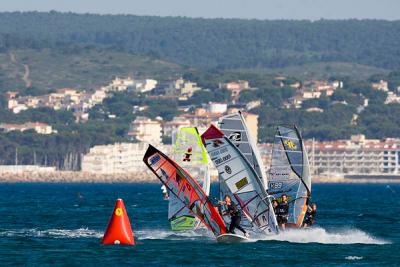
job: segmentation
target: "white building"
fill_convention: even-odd
[[[381,140],[371,139],[366,139],[364,135],[354,135],[350,140],[322,141],[305,140],[305,145],[307,150],[311,172],[316,175],[321,175],[329,177],[336,177],[359,178],[376,177],[380,178],[394,176],[398,177],[400,174],[400,139],[396,139],[390,138]],[[261,144],[259,146],[265,166],[268,168],[271,163],[271,153],[273,144]]]
[[[139,141],[144,142],[155,144],[160,144],[162,141],[162,119],[153,120],[149,118],[145,117],[138,117],[131,123],[128,135],[129,136]]]
[[[227,104],[225,103],[223,103],[209,102],[206,108],[209,113],[216,114],[222,114],[227,112]]]
[[[351,140],[341,140],[325,142],[317,142],[307,141],[306,146],[309,152],[310,163],[312,168],[316,174],[324,174],[371,175],[375,175],[390,174],[395,175],[399,174],[400,168],[400,139],[387,139],[381,140],[367,139],[362,135],[352,136]]]
[[[143,157],[148,147],[148,143],[115,143],[115,144],[95,146],[91,148],[89,152],[83,156],[82,163],[82,171],[84,172],[104,174],[129,173],[134,173],[147,171],[148,169],[143,161]],[[168,154],[170,151],[170,146],[160,145],[157,148]]]
[[[385,101],[385,104],[396,103],[400,103],[400,96],[399,96],[396,94],[390,91],[389,91],[387,95],[387,97]]]
[[[158,81],[153,79],[145,79],[143,80],[135,80],[134,84],[135,90],[136,92],[141,93],[149,92],[153,90],[157,85]]]

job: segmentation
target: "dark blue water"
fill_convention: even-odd
[[[163,266],[167,265],[238,266],[253,265],[270,266],[340,266],[349,265],[372,266],[380,265],[393,266],[400,265],[400,185],[314,185],[313,190],[313,200],[318,203],[318,227],[308,230],[292,231],[276,236],[250,243],[232,244],[218,244],[210,233],[203,231],[177,234],[170,231],[166,218],[167,212],[167,202],[162,200],[159,185],[120,184],[112,185],[82,184],[0,184],[0,266],[138,266],[152,264]],[[137,246],[104,246],[99,243],[118,196],[123,198],[130,218],[137,242]]]

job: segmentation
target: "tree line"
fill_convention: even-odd
[[[222,69],[265,67],[272,68],[316,62],[350,62],[397,70],[400,66],[400,54],[398,48],[400,41],[400,21],[366,20],[321,20],[317,21],[218,19],[200,19],[177,17],[159,17],[124,15],[106,15],[61,13],[53,11],[51,12],[12,12],[0,13],[0,51],[18,48],[57,48],[63,53],[75,53],[73,44],[101,46],[164,59],[190,66]]]

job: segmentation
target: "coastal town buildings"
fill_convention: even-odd
[[[387,97],[385,101],[385,104],[398,103],[400,103],[400,96],[393,92],[389,91],[387,94]]]
[[[209,102],[206,106],[206,107],[207,112],[214,114],[223,114],[227,112],[228,105],[226,104],[228,103],[223,103]]]
[[[314,142],[309,140],[305,144],[309,153],[311,168],[315,174],[323,174],[328,175],[333,174],[356,175],[395,175],[400,174],[400,139],[394,139],[390,138],[382,140],[370,139],[366,139],[364,135],[353,135],[350,140],[342,140],[322,142]]]
[[[129,89],[129,88],[133,88],[134,84],[134,80],[130,77],[124,78],[117,77],[107,86],[107,90],[110,91],[125,91]]]
[[[400,175],[400,139],[396,139],[390,138],[381,140],[375,139],[366,139],[364,135],[353,135],[350,140],[322,141],[306,140],[305,145],[308,153],[310,168],[313,175],[332,177],[338,177],[359,178],[374,177],[381,178]],[[265,166],[270,166],[271,158],[272,144],[261,144],[260,148]]]
[[[288,109],[291,108],[295,108],[297,109],[301,108],[304,101],[312,99],[318,99],[322,96],[332,96],[336,90],[343,87],[343,82],[339,81],[329,81],[314,80],[310,81],[305,81],[302,86],[296,87],[296,95],[288,99],[284,102],[283,107]]]
[[[176,97],[187,98],[186,99],[192,96],[194,92],[201,90],[201,88],[197,86],[197,84],[193,82],[184,80],[183,78],[180,78],[176,80],[172,82],[171,82],[167,88],[165,88],[165,94],[168,96],[172,96]]]
[[[220,83],[219,86],[220,89],[226,89],[231,92],[231,96],[233,99],[237,99],[242,91],[250,89],[250,86],[248,81],[244,80],[236,80],[238,81],[233,81],[226,83]]]
[[[381,81],[373,83],[371,85],[373,89],[382,91],[387,92],[389,91],[388,84],[388,82],[383,80],[379,80]]]
[[[172,135],[173,133],[178,131],[180,128],[185,127],[192,127],[192,125],[189,119],[188,119],[183,116],[176,116],[170,121],[164,123],[163,126],[163,136],[166,137],[172,137]]]
[[[88,153],[83,156],[82,163],[82,172],[104,174],[127,173],[135,173],[147,171],[148,169],[143,162],[143,157],[148,147],[148,143],[143,142],[139,143],[118,143],[106,145],[93,146]],[[158,145],[157,148],[166,153],[170,152],[170,146],[164,145]]]
[[[54,133],[55,132],[52,128],[52,126],[45,123],[35,122],[26,122],[28,123],[18,124],[6,123],[2,123],[0,124],[0,128],[3,132],[7,132],[18,131],[23,132],[29,130],[34,130],[36,133],[45,135]]]
[[[124,78],[116,77],[110,84],[88,92],[79,90],[72,88],[64,88],[58,89],[53,93],[40,96],[26,96],[18,97],[18,93],[10,91],[6,93],[8,109],[12,110],[16,114],[28,109],[33,108],[47,107],[56,110],[71,110],[78,121],[84,122],[88,116],[88,111],[96,105],[102,103],[104,99],[111,96],[113,92],[116,92],[130,90],[139,93],[149,92],[155,88],[157,84],[157,80],[149,79],[135,80],[130,77]]]
[[[138,116],[135,120],[131,122],[130,128],[128,134],[128,136],[137,141],[150,143],[155,144],[160,144],[162,140],[162,120],[161,118],[154,120],[142,116]]]
[[[151,79],[143,79],[141,80],[135,80],[134,87],[135,92],[139,93],[143,93],[152,91],[157,86],[158,82],[157,80]]]

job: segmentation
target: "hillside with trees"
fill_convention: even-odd
[[[400,40],[400,21],[358,20],[321,20],[317,21],[273,20],[209,19],[197,19],[177,17],[158,17],[123,15],[103,15],[50,12],[46,13],[37,12],[13,13],[0,13],[0,51],[22,48],[40,49],[47,48],[63,48],[72,44],[97,45],[110,47],[116,50],[148,55],[180,64],[206,68],[278,68],[315,62],[349,62],[389,69],[400,68],[400,53],[398,47]]]
[[[80,156],[93,146],[128,140],[127,135],[130,122],[138,116],[161,117],[167,121],[182,113],[182,107],[188,107],[189,112],[211,101],[228,103],[232,106],[243,108],[249,101],[261,101],[261,105],[249,111],[259,115],[259,142],[271,142],[276,124],[297,124],[305,137],[321,140],[347,139],[353,134],[364,134],[369,138],[400,137],[400,103],[385,104],[387,93],[370,87],[372,82],[387,81],[389,89],[393,94],[399,94],[400,78],[400,49],[400,21],[351,20],[341,21],[269,21],[226,19],[203,19],[144,17],[135,16],[29,12],[25,13],[0,13],[0,123],[21,123],[38,121],[50,124],[57,132],[44,136],[31,130],[23,132],[0,132],[0,164],[14,164],[17,150],[19,164],[43,164],[55,166],[61,169],[79,169]],[[79,124],[70,110],[56,110],[48,108],[27,109],[15,115],[8,109],[4,93],[8,91],[18,91],[21,96],[35,96],[47,94],[59,88],[70,87],[88,91],[108,84],[115,76],[158,79],[159,84],[155,91],[146,93],[116,92],[89,110],[89,121]],[[317,79],[343,81],[343,87],[336,90],[332,96],[323,95],[317,99],[304,100],[300,108],[284,106],[297,92],[291,85]],[[186,79],[197,83],[202,89],[186,100],[159,97],[157,89],[163,90],[169,82],[181,76]],[[219,88],[219,83],[247,79],[253,89],[240,92],[240,96],[233,102],[229,91]],[[135,111],[134,106],[147,107],[141,111]],[[369,105],[360,109],[367,98]],[[284,80],[277,80],[276,76],[285,76]]]

